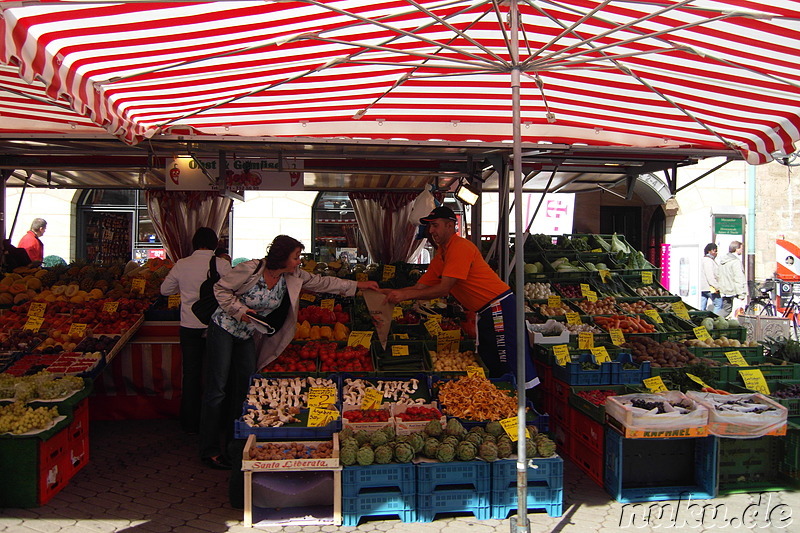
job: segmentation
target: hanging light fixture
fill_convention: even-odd
[[[456,191],[456,197],[463,202],[469,205],[474,205],[477,201],[479,197],[480,193],[474,188],[465,183],[462,179]]]

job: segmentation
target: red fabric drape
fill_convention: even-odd
[[[209,227],[219,235],[232,205],[232,199],[221,197],[216,191],[181,191],[147,190],[146,195],[147,208],[158,236],[161,241],[170,260],[176,261],[193,253],[191,241],[196,230],[201,227]]]
[[[352,202],[356,218],[369,254],[373,261],[384,264],[410,260],[416,253],[417,249],[424,242],[415,240],[417,225],[409,222],[409,216],[418,193],[398,192],[351,192],[349,196]]]

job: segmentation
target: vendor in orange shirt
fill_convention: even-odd
[[[489,371],[490,377],[497,377],[509,372],[516,374],[517,362],[517,348],[516,307],[515,296],[507,284],[503,282],[485,261],[477,247],[470,241],[456,234],[456,216],[450,208],[439,206],[419,222],[427,225],[430,236],[437,246],[436,253],[427,270],[414,286],[387,292],[387,301],[394,304],[404,300],[431,299],[452,294],[466,309],[478,313],[477,334],[478,352]],[[523,350],[526,372],[526,388],[532,388],[539,383],[531,358],[531,349],[526,335]]]

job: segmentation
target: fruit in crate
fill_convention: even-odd
[[[311,443],[298,442],[282,443],[284,442],[266,443],[260,443],[250,449],[249,456],[251,460],[257,460],[261,461],[266,460],[303,459],[326,458],[331,458],[333,453],[333,446],[332,442]]]
[[[442,413],[437,408],[413,405],[408,407],[404,412],[396,413],[396,418],[405,421],[432,421],[439,425],[438,420],[442,417]]]
[[[474,351],[470,350],[463,351],[453,350],[444,350],[440,351],[431,351],[430,354],[434,372],[451,371],[466,371],[467,368],[476,364],[476,357]]]
[[[351,372],[374,371],[372,359],[368,348],[361,346],[346,346],[330,354],[320,354],[320,372],[327,372],[349,371]]]
[[[335,304],[333,309],[324,308],[316,305],[309,305],[299,310],[297,320],[300,322],[307,321],[312,324],[327,324],[332,325],[337,322],[346,323],[350,323],[350,314],[344,310],[341,304]]]
[[[59,416],[57,407],[41,407],[33,408],[25,405],[21,402],[13,402],[6,405],[0,405],[0,433],[10,433],[17,435],[36,430],[42,430],[50,426],[54,419]]]
[[[420,317],[418,313],[410,309],[403,310],[402,316],[396,318],[395,321],[397,324],[406,325],[416,325],[420,323]]]
[[[348,410],[343,412],[342,416],[350,422],[353,423],[378,422],[387,422],[389,419],[389,411],[386,409],[355,409],[353,410]]]

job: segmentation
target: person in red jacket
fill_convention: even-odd
[[[37,262],[41,263],[44,257],[43,248],[43,244],[40,238],[46,231],[47,222],[41,218],[35,218],[32,223],[30,229],[21,239],[17,247],[26,250],[31,262]]]

